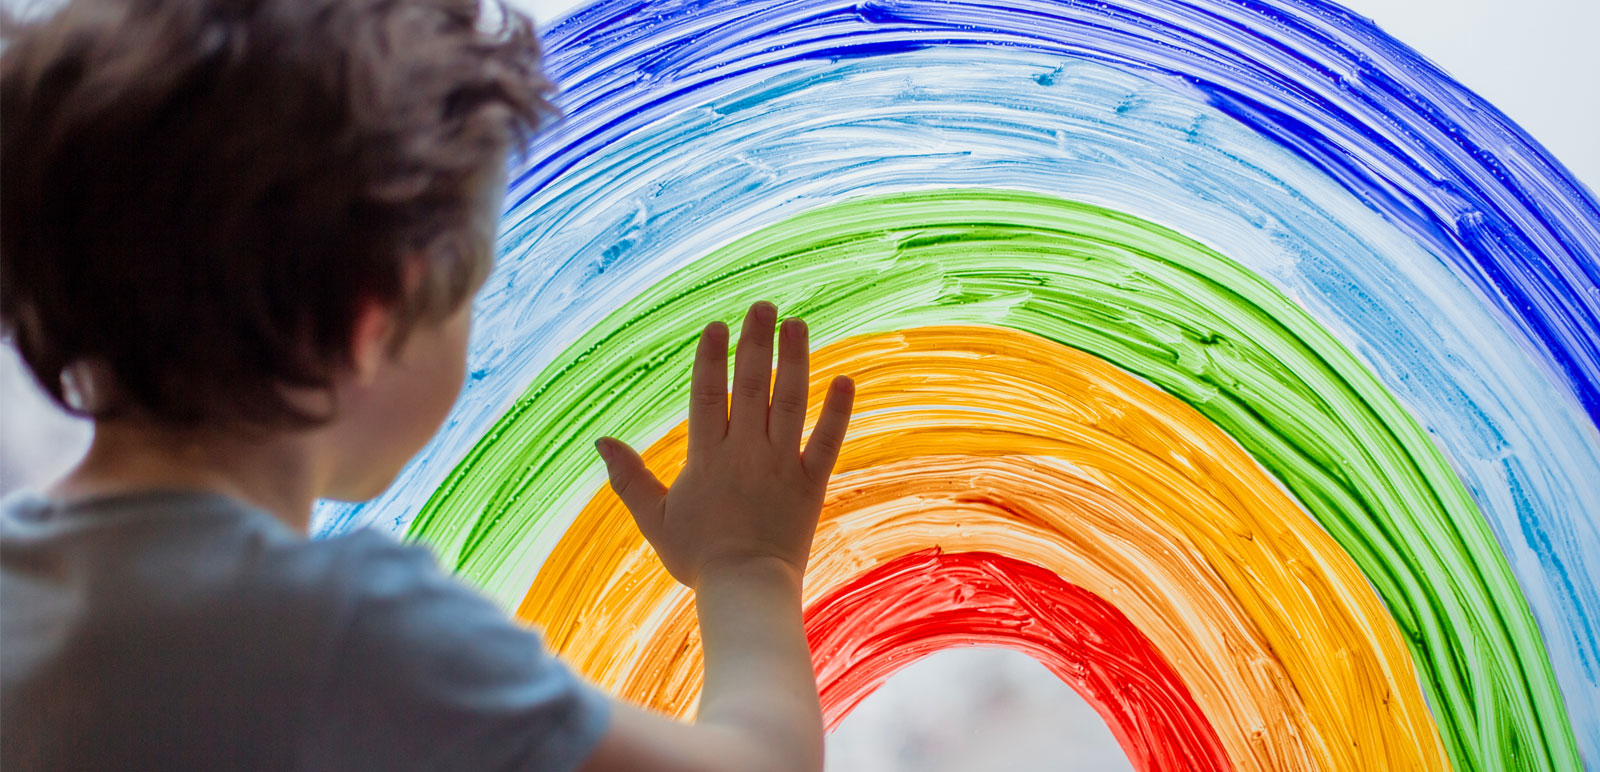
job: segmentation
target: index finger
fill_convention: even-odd
[[[688,423],[688,451],[691,456],[699,449],[712,447],[726,436],[728,422],[727,383],[728,326],[719,321],[710,323],[701,333],[691,377],[691,393]]]

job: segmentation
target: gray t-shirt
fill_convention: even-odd
[[[0,503],[0,759],[7,769],[112,770],[573,770],[588,756],[607,726],[610,703],[544,650],[539,635],[518,626],[484,597],[441,572],[429,551],[368,532],[309,542],[263,512],[219,495],[163,492],[60,506],[34,494],[17,494]]]

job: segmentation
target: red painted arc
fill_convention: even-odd
[[[998,645],[1027,652],[1074,689],[1103,717],[1136,769],[1145,772],[1195,772],[1233,769],[1217,736],[1177,674],[1145,636],[1112,604],[1034,564],[987,552],[944,553],[938,547],[902,556],[839,586],[810,606],[804,621],[818,676],[825,722],[830,731],[871,692],[902,666],[938,650],[969,645]]]

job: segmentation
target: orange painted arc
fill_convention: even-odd
[[[990,552],[1036,564],[1111,602],[1144,633],[1183,679],[1238,770],[1450,769],[1398,628],[1353,561],[1237,443],[1186,404],[1098,358],[1033,335],[1002,327],[928,327],[842,340],[813,353],[812,419],[829,378],[843,372],[857,379],[857,412],[822,517],[807,580],[808,603],[875,566],[925,548]],[[530,586],[517,616],[544,629],[550,644],[589,677],[624,697],[682,716],[690,711],[699,687],[699,649],[689,594],[667,576],[613,494],[601,489],[585,507]],[[666,480],[681,466],[687,433],[680,423],[644,452],[646,462]]]

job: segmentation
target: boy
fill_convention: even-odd
[[[50,489],[9,499],[0,514],[0,751],[9,769],[126,769],[819,770],[823,749],[817,693],[801,624],[800,584],[821,502],[849,417],[853,386],[836,380],[807,446],[800,448],[808,375],[806,327],[796,319],[780,325],[776,379],[771,378],[776,308],[759,302],[745,316],[729,401],[724,325],[705,328],[692,375],[689,462],[670,490],[654,479],[633,450],[610,438],[597,443],[615,488],[673,575],[694,590],[705,647],[705,684],[695,725],[684,725],[609,701],[540,649],[540,639],[438,569],[427,551],[366,533],[313,542],[304,537],[313,500],[375,497],[442,421],[462,384],[471,295],[488,271],[508,149],[534,129],[547,108],[530,24],[509,11],[497,32],[481,30],[475,0],[75,0],[48,19],[9,25],[0,64],[0,321],[42,386],[67,408],[95,419],[94,443],[80,464]]]

